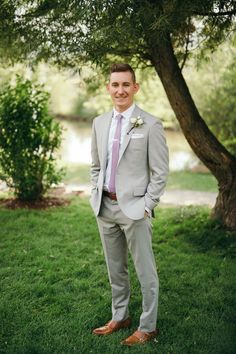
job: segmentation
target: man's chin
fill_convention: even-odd
[[[121,109],[124,110],[128,109],[132,104],[132,102],[122,101],[117,100],[116,102],[115,100],[115,106],[121,110]]]
[[[127,100],[123,99],[117,99],[114,101],[118,104],[122,105],[127,104]]]

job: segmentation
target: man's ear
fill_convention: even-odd
[[[106,85],[106,89],[109,93],[109,89],[110,87],[108,82]]]
[[[140,87],[141,86],[137,83],[134,83],[134,93],[137,93],[139,91]]]

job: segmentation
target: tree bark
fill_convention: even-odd
[[[193,150],[199,158],[209,169],[216,178],[219,186],[219,192],[216,203],[212,212],[212,216],[220,220],[226,228],[236,230],[236,158],[230,154],[220,142],[216,138],[210,130],[200,115],[192,98],[175,56],[170,37],[166,35],[166,38],[156,42],[155,45],[151,45],[151,60],[162,83],[170,103],[181,126],[183,132],[186,138]]]

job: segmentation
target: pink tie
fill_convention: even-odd
[[[112,155],[111,172],[110,179],[108,187],[109,188],[109,192],[114,193],[116,192],[115,183],[116,170],[118,162],[119,156],[120,139],[121,135],[121,119],[124,117],[120,114],[119,113],[116,117],[117,121],[117,124],[115,133],[113,141],[112,150]]]

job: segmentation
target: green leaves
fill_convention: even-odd
[[[236,60],[236,56],[234,56],[232,62],[221,78],[219,83],[214,92],[211,92],[206,99],[206,101],[203,110],[204,115],[209,126],[213,131],[216,136],[225,146],[229,152],[236,156],[236,108],[235,104],[236,98],[236,68],[235,64]]]
[[[40,86],[34,85],[30,81],[18,76],[14,87],[7,85],[0,93],[0,178],[6,181],[9,187],[12,187],[17,197],[23,200],[34,200],[40,198],[50,186],[53,183],[58,183],[62,175],[62,171],[56,172],[54,165],[55,161],[54,152],[60,146],[61,140],[61,130],[59,126],[48,113],[48,101],[49,97],[48,93],[44,92]]]
[[[2,21],[0,21],[0,55],[13,61],[28,59],[38,61],[42,59],[55,62],[63,66],[76,66],[90,60],[100,65],[111,55],[117,55],[123,58],[136,59],[140,62],[147,62],[150,58],[150,54],[157,41],[162,41],[166,34],[171,35],[172,40],[179,57],[183,56],[188,45],[191,49],[197,46],[214,50],[217,46],[235,26],[234,17],[236,13],[235,1],[231,0],[222,1],[214,0],[164,0],[160,1],[146,0],[106,1],[96,0],[56,1],[46,0],[38,2],[22,1],[13,3],[3,2]]]

